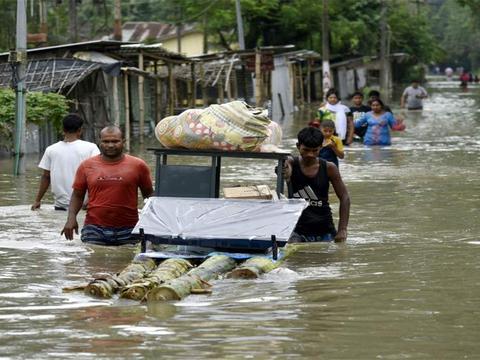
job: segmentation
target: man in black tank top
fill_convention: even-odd
[[[299,132],[297,146],[300,156],[288,159],[283,170],[285,178],[289,187],[289,198],[303,198],[309,202],[309,206],[303,211],[288,242],[299,242],[328,241],[334,239],[338,241],[345,241],[347,237],[347,229],[350,205],[349,194],[337,168],[334,164],[323,160],[318,157],[323,141],[323,135],[319,129],[312,127],[306,127]],[[340,202],[338,231],[336,231],[333,222],[331,210],[328,200],[329,187],[331,183]]]

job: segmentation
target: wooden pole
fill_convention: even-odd
[[[196,79],[195,68],[195,64],[193,61],[191,64],[191,85],[192,89],[191,96],[191,105],[190,103],[191,108],[195,108],[196,106],[197,91],[196,86]]]
[[[155,119],[157,124],[161,121],[162,117],[162,112],[161,99],[162,101],[161,89],[162,83],[160,78],[157,78],[156,81],[156,112]]]
[[[204,63],[202,62],[200,65],[200,75],[201,79],[202,95],[202,106],[205,107],[209,104],[206,103],[208,102],[207,95],[207,89],[205,77]]]
[[[231,78],[232,76],[233,93],[233,97],[234,99],[238,99],[238,89],[237,76],[236,71],[237,70],[233,69]]]
[[[207,54],[208,52],[208,12],[206,12],[203,17],[203,21],[202,19],[203,25],[203,35],[202,40],[203,44],[203,54]]]
[[[155,100],[156,98],[155,105],[155,120],[157,125],[161,118],[161,79],[157,77],[156,79],[155,88]],[[158,74],[158,63],[159,62],[155,61],[154,66],[154,70],[155,74]]]
[[[187,93],[185,101],[185,104],[187,108],[190,107],[192,99],[192,82],[187,80],[186,82],[187,88]],[[182,100],[182,107],[183,105],[183,98]]]
[[[168,69],[169,89],[169,98],[168,115],[173,115],[174,111],[174,81],[172,68],[172,64],[168,62]]]
[[[311,102],[311,59],[307,59],[307,103],[310,104]]]
[[[288,67],[290,77],[290,81],[292,92],[293,104],[295,105],[297,104],[296,93],[295,69],[294,64],[290,63],[289,62]]]
[[[271,99],[272,98],[271,93],[271,75],[272,75],[271,71],[269,71],[265,73],[265,95],[267,99]]]
[[[46,0],[40,0],[39,5],[40,22],[39,29],[40,33],[43,33],[47,35],[48,31],[47,16],[47,7]]]
[[[223,104],[225,99],[224,96],[224,94],[223,81],[221,77],[218,80],[217,85],[219,101],[220,104]]]
[[[119,126],[120,122],[120,113],[119,98],[118,77],[114,76],[112,79],[113,95],[113,109],[114,115],[113,113],[114,120],[114,125]]]
[[[113,39],[118,41],[122,41],[122,31],[121,10],[121,0],[115,0],[114,5],[114,24]]]
[[[128,153],[130,150],[130,113],[129,92],[129,88],[128,73],[124,71],[124,83],[125,105],[125,148]]]
[[[300,62],[297,64],[298,74],[298,81],[300,93],[300,104],[303,105],[304,105],[305,100],[303,82],[303,68]]]
[[[260,49],[256,48],[255,63],[255,90],[256,106],[261,106],[262,102],[262,83],[261,62],[261,53]]]
[[[74,43],[77,42],[78,36],[77,14],[77,0],[69,0],[69,5],[68,9],[69,17],[69,32],[70,42]]]
[[[227,80],[226,88],[227,92],[227,95],[228,101],[232,101],[234,99],[232,99],[231,82],[231,78],[230,78],[228,79]]]
[[[138,80],[139,103],[139,140],[142,145],[144,141],[144,136],[145,114],[144,91],[144,79],[143,75],[139,75]],[[139,65],[139,69],[143,71],[144,70],[143,57],[143,53],[144,52],[140,51],[138,61]]]

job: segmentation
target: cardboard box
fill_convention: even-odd
[[[231,187],[223,188],[224,198],[229,199],[262,199],[267,200],[278,199],[276,192],[271,190],[267,185],[253,185],[251,186]]]

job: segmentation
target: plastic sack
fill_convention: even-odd
[[[271,120],[267,127],[268,131],[268,137],[263,141],[262,145],[267,145],[267,144],[279,146],[281,145],[283,135],[282,130],[279,124]]]
[[[235,101],[225,104],[214,104],[205,109],[189,109],[176,116],[170,116],[163,119],[158,123],[155,129],[155,135],[162,145],[168,148],[207,149],[212,149],[226,151],[260,151],[262,145],[267,140],[269,144],[279,145],[281,141],[281,129],[279,125],[273,122],[264,115],[261,109],[253,108],[240,101]]]

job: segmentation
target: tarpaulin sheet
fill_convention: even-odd
[[[264,249],[272,246],[271,238],[274,234],[280,246],[285,244],[294,228],[302,211],[308,204],[303,200],[282,200],[278,201],[264,200],[249,200],[161,197],[150,197],[145,205],[140,215],[140,218],[132,233],[139,234],[142,227],[146,239],[158,243],[201,246],[216,248],[259,249]]]

